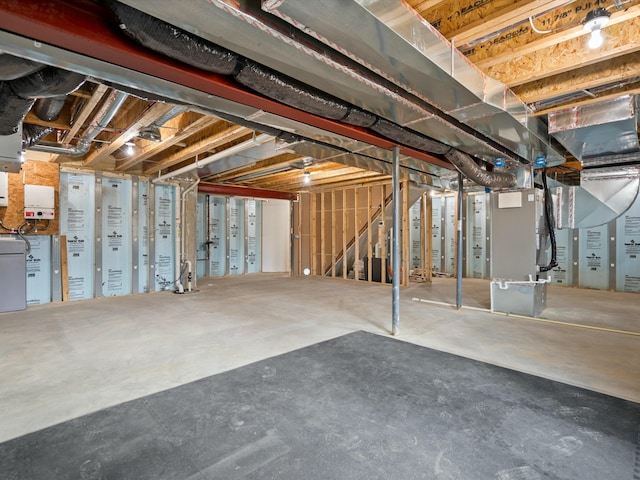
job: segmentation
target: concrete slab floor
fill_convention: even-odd
[[[292,278],[281,274],[258,274],[199,280],[199,292],[181,295],[167,292],[33,306],[22,312],[0,313],[0,442],[94,411],[361,329],[381,335],[389,335],[391,323],[391,286],[317,277]],[[401,290],[399,340],[406,341],[640,402],[640,296],[632,294],[550,287],[547,308],[537,320],[494,314],[482,310],[490,307],[489,282],[482,280],[464,280],[462,309],[420,301],[455,303],[455,280],[435,278],[432,284],[414,283]]]

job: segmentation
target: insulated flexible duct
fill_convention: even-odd
[[[40,65],[7,55],[2,55],[2,64],[0,68],[0,76],[9,77],[14,77],[20,73],[29,73],[0,84],[0,135],[10,135],[17,132],[18,128],[38,98],[56,98],[66,95],[79,87],[84,81],[86,77],[80,74],[52,67]],[[58,101],[54,101],[40,113],[46,114],[57,116],[62,106]]]
[[[241,84],[248,88],[274,100],[312,114],[358,126],[368,128],[391,140],[429,153],[442,155],[450,152],[446,156],[461,172],[477,183],[496,188],[515,187],[515,175],[503,172],[488,172],[481,170],[469,156],[431,138],[372,114],[308,85],[227,50],[193,34],[182,30],[133,8],[113,0],[103,0],[120,22],[120,28],[129,36],[144,46],[190,65],[219,74],[230,74]]]
[[[18,130],[20,125],[35,102],[35,99],[24,99],[15,94],[7,81],[0,83],[0,135],[5,136],[15,134]]]
[[[52,131],[53,131],[53,128],[30,124],[24,124],[22,134],[22,148],[25,149],[30,147],[38,143],[41,139]]]
[[[135,9],[114,0],[103,1],[112,11],[120,24],[120,28],[131,38],[146,47],[180,61],[205,70],[221,74],[232,74],[237,81],[248,88],[279,102],[322,117],[344,122],[351,125],[369,128],[394,141],[432,153],[444,153],[450,148],[434,140],[388,121],[280,73],[238,55],[197,36],[182,30]]]
[[[474,182],[480,185],[492,188],[512,188],[516,186],[516,178],[515,174],[508,172],[489,172],[482,170],[470,156],[465,153],[454,149],[449,150],[444,156],[462,173],[468,178]]]
[[[450,150],[450,147],[411,130],[402,127],[394,123],[378,117],[376,122],[370,129],[386,137],[408,146],[432,153],[439,154],[444,154]]]
[[[6,54],[0,54],[0,81],[8,81],[23,77],[44,68],[43,64]]]
[[[15,94],[22,98],[29,99],[45,98],[66,95],[74,91],[82,85],[86,78],[84,75],[69,71],[48,66],[38,71],[26,76],[14,80],[9,83]]]
[[[66,96],[55,96],[57,97],[42,98],[38,99],[33,107],[33,113],[39,118],[44,121],[52,122],[57,120],[66,100]]]
[[[237,81],[247,87],[270,98],[303,111],[334,120],[343,121],[357,126],[368,127],[375,123],[376,117],[370,113],[359,110],[345,102],[335,98],[305,84],[251,61],[245,60],[243,66],[234,76]]]
[[[120,29],[128,36],[146,47],[169,57],[210,72],[226,75],[233,74],[239,61],[237,55],[208,41],[177,28],[119,2],[112,0],[103,1],[113,13],[118,21]]]

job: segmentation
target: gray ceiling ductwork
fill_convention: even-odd
[[[626,155],[640,152],[637,130],[637,107],[635,95],[628,95],[621,97],[556,111],[549,113],[549,131],[567,150],[579,160],[593,165],[597,164],[599,157],[610,157],[616,155]]]
[[[505,147],[515,155],[532,162],[539,155],[546,157],[548,166],[563,163],[564,159],[551,145],[546,129],[539,119],[530,115],[527,107],[503,84],[483,74],[445,39],[435,28],[419,16],[406,3],[395,0],[355,0],[351,2],[336,0],[319,0],[311,5],[289,0],[262,0],[263,9],[302,31],[432,106],[449,118],[453,126],[457,121]],[[471,145],[456,145],[452,136],[436,127],[433,118],[411,127],[452,146],[490,162],[500,155],[489,158],[478,155]],[[322,13],[340,11],[340,15],[327,16]]]
[[[269,72],[277,72],[277,84],[254,85],[255,91],[270,92],[279,101],[288,96],[285,92],[299,85],[288,85],[287,80],[292,79],[304,86],[305,100],[288,98],[288,102],[308,103],[314,92],[322,92],[322,99],[316,98],[318,106],[325,99],[338,99],[337,109],[330,118],[338,118],[347,123],[355,108],[397,125],[392,134],[402,129],[402,139],[387,137],[403,146],[412,135],[420,142],[427,138],[435,144],[446,143],[446,147],[438,146],[436,150],[445,151],[453,146],[488,162],[498,157],[505,157],[517,163],[528,161],[497,142],[436,109],[432,106],[338,53],[328,49],[316,40],[301,33],[291,34],[291,27],[271,16],[266,17],[264,13],[245,2],[238,5],[234,2],[197,0],[176,8],[173,2],[160,0],[151,4],[137,0],[127,0],[121,2],[166,22],[181,30],[181,35],[191,36],[194,42],[204,39],[239,56],[239,66],[234,75],[241,79],[249,72],[242,73],[248,59],[258,63],[263,70],[263,80],[268,81]],[[345,116],[346,109],[351,109],[350,115]],[[128,23],[120,17],[120,23]],[[283,90],[273,91],[276,87]]]
[[[56,97],[41,98],[36,101],[33,107],[33,113],[39,118],[44,121],[52,122],[57,120],[66,100],[66,96],[54,96]]]
[[[640,169],[636,166],[610,168],[596,168],[581,172],[580,186],[568,186],[548,178],[552,193],[556,198],[554,202],[557,228],[583,229],[596,227],[607,223],[617,218],[629,209],[636,199],[640,186]]]
[[[5,54],[1,56],[4,63],[0,63],[0,78],[14,77],[13,79],[0,84],[0,135],[11,135],[18,131],[18,128],[37,99],[58,99],[69,94],[81,86],[86,79],[84,75],[50,66],[39,65],[34,62],[21,59]],[[43,115],[47,113],[58,116],[54,109],[63,107],[57,101],[53,111],[50,106],[40,110]],[[16,76],[26,72],[31,72],[21,76]],[[21,66],[25,68],[16,67]]]
[[[68,144],[53,144],[43,142],[30,147],[31,150],[63,155],[73,157],[83,156],[88,152],[92,142],[99,133],[106,127],[128,96],[126,93],[115,90],[112,90],[96,115],[96,123],[87,128],[84,133],[75,146]]]
[[[36,144],[44,137],[54,130],[50,127],[44,127],[39,125],[29,124],[23,124],[22,141],[22,149],[26,149],[31,147]]]
[[[36,62],[11,55],[0,53],[0,81],[8,81],[23,77],[42,69],[46,66],[37,62]]]
[[[480,168],[472,158],[463,152],[456,150],[452,150],[444,155],[461,173],[471,180],[479,185],[492,188],[512,188],[516,187],[516,174],[509,172],[505,172],[495,171],[489,172]]]
[[[411,130],[392,123],[324,92],[264,66],[251,61],[195,35],[165,23],[140,11],[118,2],[109,0],[106,3],[116,16],[120,24],[120,28],[129,36],[146,47],[188,64],[214,73],[230,75],[241,84],[254,91],[282,103],[312,114],[358,126],[367,127],[395,141],[432,153],[443,153],[448,147]]]

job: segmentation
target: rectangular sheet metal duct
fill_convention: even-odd
[[[279,72],[393,122],[412,129],[489,162],[498,157],[506,157],[516,161],[518,157],[509,155],[509,151],[528,159],[540,154],[547,155],[550,163],[554,164],[563,162],[562,157],[544,142],[536,129],[527,128],[517,119],[509,114],[509,122],[487,120],[484,109],[494,113],[504,113],[501,107],[497,109],[487,106],[472,93],[448,90],[450,100],[459,95],[463,97],[450,112],[467,119],[470,126],[492,124],[492,133],[497,133],[503,149],[495,148],[481,139],[472,131],[467,131],[434,114],[433,107],[420,102],[394,85],[325,46],[304,35],[294,34],[289,26],[255,8],[253,2],[224,0],[196,0],[183,4],[177,10],[172,0],[158,0],[152,3],[139,0],[123,0],[126,4],[217,44]],[[350,2],[336,2],[334,6],[314,3],[311,9],[308,3],[303,6],[312,15],[325,17],[345,24],[344,29],[359,35],[352,42],[363,44],[368,42],[353,25],[359,18],[352,16],[352,7],[358,7]],[[503,90],[487,90],[487,95],[516,115],[524,113],[514,106]],[[443,70],[439,75],[439,85],[446,84],[450,79]],[[347,15],[325,15],[326,12],[343,12],[343,8]],[[360,12],[362,18],[372,18],[365,12]],[[523,122],[529,122],[525,115],[520,117]]]
[[[457,50],[431,25],[406,4],[397,0],[356,0],[350,3],[337,0],[319,0],[310,5],[290,0],[263,0],[263,9],[278,16],[303,31],[454,118],[494,140],[524,158],[532,161],[539,155],[546,156],[549,164],[560,164],[564,158],[549,145],[546,130],[540,120],[530,115],[524,103],[503,84],[483,74]],[[410,123],[411,127],[453,146],[451,134],[440,129],[434,116]],[[341,12],[329,16],[327,12]]]
[[[591,159],[602,156],[620,155],[640,152],[637,130],[637,108],[634,94],[617,98],[556,111],[549,113],[549,132],[579,160]]]

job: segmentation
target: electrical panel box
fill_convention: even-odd
[[[8,173],[0,171],[0,207],[7,207],[8,205],[9,192],[8,191]]]
[[[25,219],[55,219],[55,191],[53,186],[28,185],[24,185],[24,215]]]

